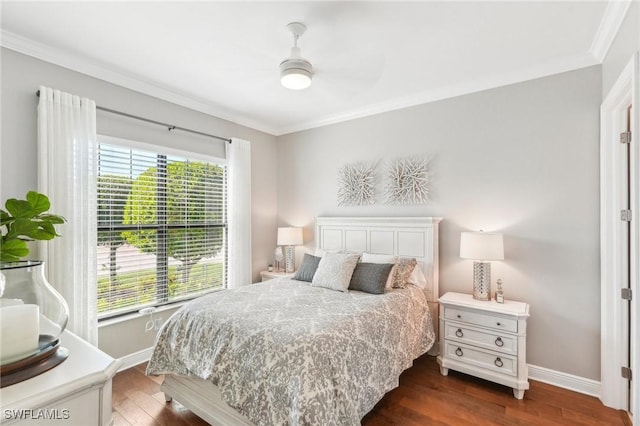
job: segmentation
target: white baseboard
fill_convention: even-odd
[[[145,362],[149,360],[151,356],[153,351],[153,347],[147,348],[120,358],[122,360],[122,364],[118,371],[119,372],[130,368]]]
[[[529,379],[549,384],[558,387],[570,390],[595,397],[600,397],[600,382],[595,380],[589,379],[550,369],[529,364]]]

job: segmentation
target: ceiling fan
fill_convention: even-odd
[[[292,33],[294,41],[294,45],[291,49],[290,57],[282,61],[280,64],[281,84],[288,89],[297,90],[301,90],[310,86],[313,73],[313,69],[312,64],[301,56],[300,49],[297,44],[299,37],[303,35],[306,30],[306,26],[299,22],[292,22],[287,25],[288,30]]]

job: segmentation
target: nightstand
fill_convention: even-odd
[[[274,271],[270,272],[265,270],[260,272],[261,278],[263,282],[271,279],[280,278],[290,278],[294,276],[296,272],[289,273],[283,272],[285,271]]]
[[[439,298],[440,306],[440,354],[437,359],[442,375],[446,376],[451,369],[511,387],[515,398],[523,399],[525,390],[529,389],[528,376],[528,368],[526,362],[526,326],[529,315],[529,304],[507,300],[502,304],[492,301],[480,301],[473,299],[471,295],[449,292]]]

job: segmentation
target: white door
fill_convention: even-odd
[[[600,398],[605,405],[631,412],[638,406],[638,380],[628,380],[622,376],[629,368],[636,377],[640,376],[637,345],[639,333],[637,309],[640,297],[638,281],[640,234],[640,171],[640,134],[637,130],[637,121],[638,108],[631,107],[638,104],[638,54],[635,54],[603,102],[601,109],[601,297],[601,393]],[[628,289],[633,292],[633,301],[625,300]],[[631,135],[629,144],[624,138],[629,138],[628,131]]]
[[[620,167],[624,176],[621,180],[621,217],[623,229],[622,234],[622,251],[620,271],[621,292],[620,296],[623,300],[623,324],[622,349],[624,356],[621,374],[627,385],[627,397],[623,409],[632,412],[632,389],[631,382],[632,360],[632,352],[631,339],[635,328],[631,318],[632,307],[631,302],[633,284],[632,280],[634,265],[632,257],[633,247],[632,228],[631,223],[633,219],[632,192],[637,189],[632,180],[632,171],[636,165],[632,164],[633,158],[631,146],[632,140],[632,117],[633,109],[630,103],[622,113],[622,131],[620,135],[620,142],[622,146],[621,162]]]

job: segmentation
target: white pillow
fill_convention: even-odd
[[[395,271],[397,261],[398,257],[393,255],[373,254],[367,253],[363,253],[361,261],[367,263],[391,263],[395,265],[391,270],[388,278],[385,285],[385,290],[392,289],[393,285],[393,278]]]
[[[376,254],[367,253],[363,253],[361,261],[365,263],[390,263],[395,264],[397,260],[397,256],[392,255]]]
[[[422,270],[422,264],[418,263],[412,272],[411,276],[409,278],[408,282],[417,286],[423,289],[427,288],[427,281],[425,276]]]
[[[319,262],[318,267],[313,277],[311,286],[318,287],[322,287],[343,292],[347,292],[353,272],[360,258],[360,254],[334,253],[326,253]]]

